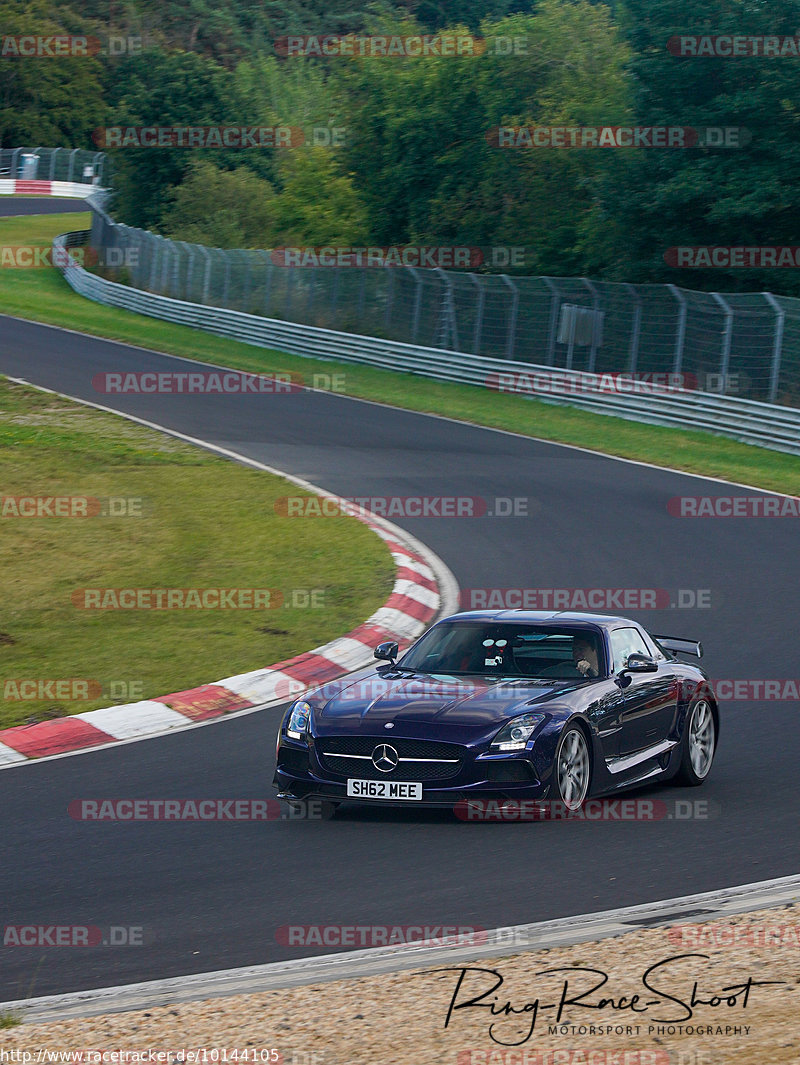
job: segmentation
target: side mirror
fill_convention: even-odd
[[[617,681],[621,687],[627,687],[630,683],[630,674],[636,674],[653,673],[658,672],[658,664],[651,656],[640,653],[633,653],[628,656],[626,665],[617,675]]]
[[[392,663],[396,660],[398,653],[398,646],[397,642],[385,642],[378,645],[373,652],[376,659],[388,661]]]
[[[632,653],[628,658],[624,672],[635,673],[650,673],[658,671],[658,665],[654,659],[649,655],[638,653]]]

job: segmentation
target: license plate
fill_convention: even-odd
[[[382,780],[347,779],[347,797],[363,799],[379,799],[401,801],[422,801],[422,784],[418,782],[405,782]]]

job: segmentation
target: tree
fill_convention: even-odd
[[[109,94],[108,125],[118,127],[210,127],[242,124],[231,98],[230,74],[213,62],[190,52],[166,53],[158,48],[127,58],[119,62]],[[119,192],[116,209],[121,220],[138,227],[158,227],[169,189],[179,184],[196,158],[210,158],[218,165],[231,167],[241,163],[241,153],[231,149],[122,146],[111,152],[116,175],[115,184]]]
[[[628,280],[669,281],[697,288],[776,290],[799,293],[800,285],[792,273],[772,270],[686,271],[667,268],[664,251],[675,246],[800,244],[800,206],[796,193],[800,156],[800,82],[797,75],[799,58],[733,57],[677,57],[667,50],[667,40],[678,34],[794,35],[800,25],[800,4],[795,0],[773,0],[768,9],[758,0],[710,0],[701,9],[685,0],[627,0],[627,16],[621,21],[634,52],[631,68],[634,80],[636,117],[639,124],[739,128],[745,131],[741,148],[696,147],[683,150],[641,152],[609,182],[603,198],[619,232],[619,255],[615,274]]]
[[[7,42],[6,53],[0,60],[0,146],[54,146],[91,148],[91,133],[101,123],[104,110],[103,97],[103,70],[100,61],[92,56],[63,56],[17,57],[7,51],[11,46]],[[44,37],[81,32],[81,28],[74,15],[63,22],[53,15],[52,6],[41,0],[0,0],[0,22],[5,40],[26,34]]]

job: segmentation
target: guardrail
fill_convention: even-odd
[[[625,393],[626,382],[617,377],[608,381],[603,375],[485,357],[341,332],[183,301],[129,287],[85,271],[67,249],[86,245],[89,234],[83,231],[61,235],[54,242],[54,259],[74,291],[96,302],[202,330],[253,345],[320,359],[367,365],[438,379],[524,394],[553,403],[562,403],[588,410],[657,425],[707,431],[776,450],[800,455],[800,410],[728,396],[668,387]]]

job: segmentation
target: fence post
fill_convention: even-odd
[[[674,356],[673,369],[673,373],[681,373],[685,339],[685,335],[687,311],[687,303],[685,298],[682,293],[678,290],[674,284],[667,284],[667,287],[680,306],[679,317]]]
[[[210,290],[211,271],[212,267],[212,261],[209,249],[202,245],[197,246],[205,258],[205,265],[201,301],[204,305],[208,305]]]
[[[723,394],[727,394],[727,381],[729,373],[730,354],[732,337],[733,319],[733,312],[730,306],[719,293],[713,292],[710,294],[722,308],[726,316],[725,328],[723,335],[720,366],[720,372],[723,389]]]
[[[596,321],[599,310],[599,295],[595,285],[585,277],[581,279],[593,297],[593,307],[592,340],[589,359],[588,371],[593,373],[595,370],[597,347],[597,335]]]
[[[222,297],[218,306],[225,308],[229,306],[228,302],[230,287],[231,263],[230,252],[218,249],[223,256],[225,261],[225,268]]]
[[[168,291],[169,261],[169,256],[172,242],[163,237],[158,237],[163,251],[160,289],[161,295],[166,295]]]
[[[55,180],[55,176],[56,160],[58,152],[62,150],[59,146],[52,151],[50,162],[50,169],[49,180],[51,181]]]
[[[249,313],[249,301],[251,289],[252,252],[245,249],[242,253],[245,258],[246,266],[244,285],[244,291],[242,303],[242,309],[245,313]]]
[[[195,246],[185,242],[181,242],[186,251],[187,257],[187,265],[184,289],[184,298],[187,302],[191,301],[191,285],[194,273],[194,264],[195,260],[194,251]]]
[[[769,402],[773,404],[777,402],[777,398],[779,387],[779,377],[781,364],[785,319],[785,312],[772,293],[768,292],[761,293],[776,313],[776,318],[770,376]]]
[[[476,313],[476,318],[473,336],[473,353],[479,356],[482,334],[482,329],[485,298],[485,292],[481,278],[477,277],[474,273],[469,273],[469,277],[478,289],[478,301]]]
[[[629,290],[636,302],[633,321],[629,354],[629,359],[628,372],[632,374],[637,370],[639,346],[641,330],[642,306],[642,301],[634,285],[630,283],[625,283],[625,287]]]
[[[423,284],[418,273],[417,269],[410,266],[404,267],[409,271],[413,278],[416,286],[412,316],[412,325],[410,343],[416,343],[417,341],[421,311],[422,287]]]
[[[397,268],[393,266],[384,266],[383,269],[389,271],[387,278],[386,297],[386,302],[384,318],[384,326],[388,332],[391,320],[391,315],[394,299],[394,270]]]
[[[159,256],[159,239],[154,233],[148,233],[151,252],[151,267],[148,287],[151,292],[155,292],[156,288],[156,274]]]
[[[357,309],[357,317],[360,328],[363,321],[365,298],[366,274],[367,267],[358,267],[360,276],[359,285],[359,289]]]
[[[291,322],[290,318],[292,299],[294,279],[296,267],[291,266],[287,268],[288,272],[286,287],[286,298],[284,314],[284,319]]]
[[[303,268],[306,272],[306,276],[310,275],[310,280],[308,288],[308,294],[306,302],[305,319],[306,324],[312,325],[312,317],[315,298],[317,285],[317,269],[328,269],[325,267],[313,266]]]
[[[269,303],[271,292],[271,288],[273,265],[270,252],[265,250],[261,252],[265,259],[264,284],[264,306],[265,316],[269,318]]]
[[[440,267],[436,267],[433,271],[439,275],[443,286],[441,310],[441,324],[439,334],[440,342],[438,346],[445,350],[459,351],[459,343],[452,288],[452,281],[447,273]],[[448,348],[448,339],[452,340],[452,347]]]
[[[500,276],[504,284],[511,289],[512,295],[512,300],[511,311],[506,344],[506,356],[509,360],[513,359],[517,325],[519,300],[519,291],[517,287],[506,274],[501,274]]]
[[[548,330],[548,344],[547,365],[553,366],[555,357],[555,349],[558,313],[560,304],[560,296],[557,287],[549,277],[542,277],[541,279],[551,291],[551,305],[550,318]]]

